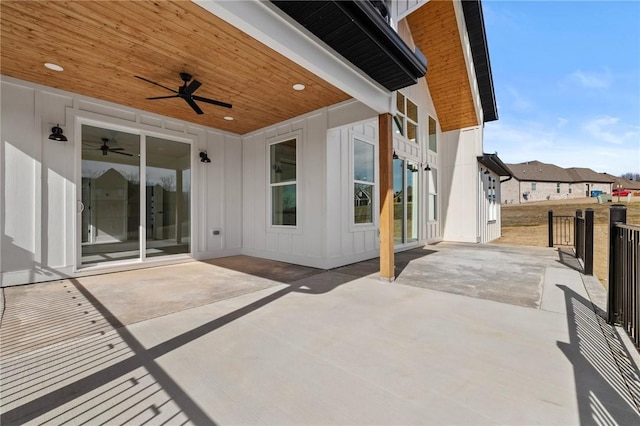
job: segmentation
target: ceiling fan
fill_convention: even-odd
[[[94,148],[90,150],[98,150],[102,151],[102,155],[108,155],[109,152],[116,154],[118,154],[128,156],[133,156],[133,154],[122,152],[120,151],[124,151],[124,148],[112,148],[107,145],[110,139],[106,138],[101,138],[102,144],[103,145],[98,148]]]
[[[135,77],[139,79],[166,89],[176,94],[173,95],[152,97],[145,98],[151,100],[174,98],[183,98],[198,115],[203,114],[203,112],[195,101],[198,101],[212,104],[228,108],[232,108],[231,104],[212,99],[202,97],[192,94],[203,84],[192,78],[191,74],[182,72],[179,77],[183,80],[183,85],[179,87],[177,91],[153,81],[136,75]]]

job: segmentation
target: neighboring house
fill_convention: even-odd
[[[612,190],[619,188],[633,191],[634,193],[640,191],[640,181],[631,180],[607,174],[603,174],[613,181]]]
[[[501,202],[505,204],[524,203],[534,201],[580,198],[591,196],[592,192],[611,193],[613,180],[605,174],[596,172],[587,168],[572,168],[566,169],[558,166],[537,161],[531,161],[517,164],[507,164],[514,178],[502,185]]]
[[[0,2],[1,46],[1,286],[12,285],[240,254],[329,269],[380,256],[381,278],[394,279],[394,252],[443,240],[483,242],[499,237],[499,180],[505,174],[496,158],[483,155],[483,124],[498,118],[480,1],[404,1],[315,1],[9,2]]]

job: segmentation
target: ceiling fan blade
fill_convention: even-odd
[[[184,97],[185,100],[197,114],[201,115],[203,112],[200,108],[191,97]]]
[[[121,155],[130,156],[130,157],[134,155],[129,153],[123,152],[115,151],[111,149],[110,148],[109,152],[113,152],[112,153]]]
[[[148,100],[166,99],[170,98],[174,98],[181,97],[178,95],[168,95],[170,96],[165,96],[151,97],[145,98]]]
[[[201,97],[199,96],[194,95],[191,97],[195,100],[220,106],[227,108],[232,108],[231,104],[215,100]]]
[[[108,148],[109,151],[122,151],[125,149],[123,148],[117,147],[119,148]]]
[[[201,83],[197,80],[193,79],[190,84],[185,88],[184,93],[184,94],[189,95],[193,94],[201,85]]]
[[[140,76],[135,75],[134,77],[135,77],[146,82],[156,85],[170,91],[174,93],[179,93],[175,90],[170,88],[153,81]]]

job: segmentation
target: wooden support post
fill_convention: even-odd
[[[393,151],[392,118],[391,113],[379,114],[379,161],[380,177],[379,182],[380,206],[380,278],[390,282],[395,279],[394,262],[394,218],[393,189]]]

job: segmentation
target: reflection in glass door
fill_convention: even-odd
[[[190,145],[184,143],[147,136],[146,142],[146,257],[150,257],[190,252],[190,200],[191,176]]]
[[[139,211],[140,155],[140,136],[123,132],[111,131],[87,125],[82,125],[82,162],[81,166],[83,210],[81,216],[81,253],[83,265],[112,261],[140,258],[139,236],[140,215]]]
[[[401,159],[393,159],[394,208],[394,243],[397,245],[414,242],[418,241],[418,210],[419,204],[418,177],[419,169],[417,164]]]
[[[145,258],[190,252],[191,200],[191,149],[190,144],[153,137],[148,137],[86,125],[82,125],[82,171],[81,194],[83,210],[80,216],[81,264],[86,266],[106,262],[129,260],[144,260]],[[144,192],[141,192],[141,176],[145,179]],[[142,165],[140,159],[146,159]]]
[[[404,165],[405,161],[401,159],[393,159],[393,182],[394,204],[394,241],[395,245],[404,243],[405,228],[404,227],[405,205],[404,201],[405,197],[405,193],[404,189],[405,185],[404,176]]]

